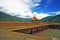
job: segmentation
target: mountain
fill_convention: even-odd
[[[16,17],[17,16],[12,16],[8,14],[7,14],[4,12],[0,11],[0,21],[9,21],[22,22],[31,22],[31,20],[29,19]],[[39,22],[59,22],[60,24],[60,14],[55,16],[50,16],[40,19]]]
[[[60,24],[60,14],[55,16],[50,16],[43,18],[38,21],[42,22],[59,22]]]
[[[50,20],[48,19],[50,19],[54,16],[50,16],[40,19],[40,22],[46,22]]]
[[[60,24],[60,14],[58,15],[57,15],[53,17],[48,21],[52,22],[59,22]]]
[[[24,18],[26,19],[22,18],[21,18],[14,16],[10,16],[12,15],[7,14],[4,12],[0,11],[0,21],[12,21],[23,22],[30,22],[32,20],[29,19]]]

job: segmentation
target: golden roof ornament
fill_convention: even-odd
[[[37,19],[35,15],[31,20],[34,21],[38,21],[38,17]]]

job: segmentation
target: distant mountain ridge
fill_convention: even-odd
[[[28,19],[21,18],[14,16],[10,16],[12,15],[7,14],[4,12],[0,11],[0,21],[12,21],[23,22],[30,22],[32,20]]]
[[[60,24],[60,14],[59,14],[55,16],[50,16],[43,18],[38,21],[42,22],[59,22]]]
[[[21,18],[14,16],[10,16],[12,15],[7,14],[4,12],[0,11],[0,21],[9,21],[22,22],[31,22],[31,19]],[[59,22],[60,24],[60,14],[55,16],[49,16],[41,19],[37,22]]]
[[[46,17],[45,17],[39,20],[42,22],[46,22],[51,18],[54,16],[48,16]]]

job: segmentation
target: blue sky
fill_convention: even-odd
[[[60,0],[0,0],[0,11],[3,11],[10,15],[19,17],[24,18],[33,18],[31,17],[35,16],[39,19],[49,16],[54,16],[60,14]]]
[[[34,10],[32,7],[32,11],[35,12],[42,12],[47,13],[47,12],[51,15],[56,15],[56,13],[50,13],[52,12],[56,12],[60,11],[60,0],[41,0],[43,1],[39,2],[40,5],[35,7]]]

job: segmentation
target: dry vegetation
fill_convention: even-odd
[[[29,34],[17,33],[17,32],[12,32],[12,30],[9,29],[13,27],[14,29],[15,27],[12,26],[12,27],[0,27],[0,40],[52,40],[49,38],[44,36],[35,36],[35,35],[29,35]],[[16,28],[18,28],[17,26]],[[20,26],[19,27],[20,27]]]
[[[46,22],[44,23],[40,22],[0,22],[0,26],[29,26],[40,25],[44,25],[49,23]]]
[[[48,37],[42,36],[38,36],[26,34],[14,32],[12,32],[12,28],[13,29],[25,28],[25,26],[29,27],[33,26],[32,27],[36,25],[37,23],[32,22],[34,23],[29,22],[25,23],[25,22],[20,23],[22,22],[0,22],[0,40],[52,40]],[[39,23],[37,24],[41,24],[43,23]],[[33,25],[32,26],[32,24],[33,24]]]

